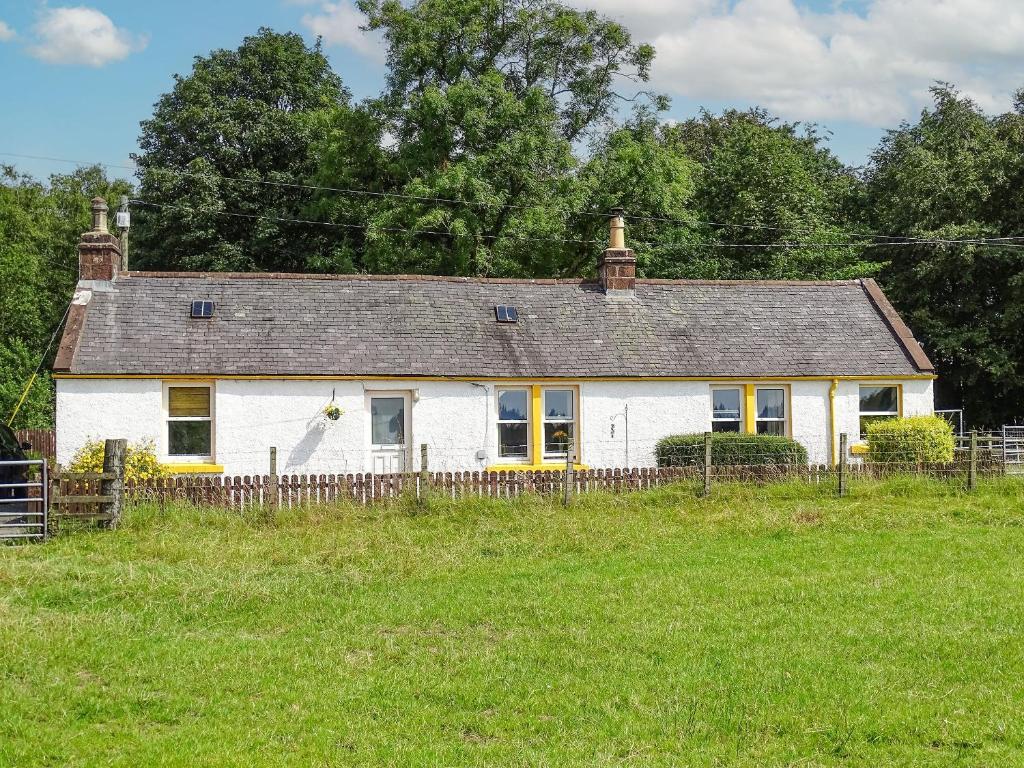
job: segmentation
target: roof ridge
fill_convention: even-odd
[[[589,285],[598,283],[594,278],[511,278],[432,275],[422,274],[363,274],[359,273],[337,274],[324,273],[248,272],[217,272],[130,271],[121,273],[120,278],[162,278],[264,280],[373,281],[441,282],[494,284],[551,285]],[[637,285],[763,285],[812,286],[859,285],[858,279],[834,280],[764,280],[742,279],[676,279],[636,278]]]
[[[277,272],[269,273],[247,272],[180,272],[158,271],[130,271],[119,274],[119,278],[164,278],[262,280],[301,280],[381,282],[386,281],[474,283],[495,284],[552,285],[567,285],[596,284],[596,279],[584,278],[506,278],[428,275],[416,274],[369,274],[287,273]]]

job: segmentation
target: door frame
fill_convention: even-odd
[[[379,449],[373,444],[372,429],[372,398],[396,398],[400,397],[404,399],[404,417],[403,432],[405,441],[403,452],[396,448],[380,448],[381,452],[389,451],[404,454],[404,472],[411,472],[411,456],[412,414],[413,394],[411,390],[382,390],[365,390],[365,410],[366,414],[364,440],[368,450],[367,463],[369,471],[373,472],[375,452]]]

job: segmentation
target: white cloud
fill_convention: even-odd
[[[97,67],[125,58],[132,53],[143,49],[149,41],[145,36],[136,35],[115,26],[111,19],[96,9],[80,6],[43,9],[34,28],[37,42],[28,49],[30,53],[41,60],[58,64],[80,64]]]
[[[368,33],[360,29],[366,20],[363,14],[348,0],[341,0],[337,2],[319,2],[319,13],[308,13],[303,15],[302,22],[312,33],[323,38],[324,42],[330,45],[337,45],[350,48],[356,52],[382,62],[386,52],[379,34]]]
[[[1,20],[0,21],[0,42],[6,42],[12,40],[16,36],[14,29],[9,26],[8,24]]]
[[[1006,109],[1016,88],[1024,86],[1024,4],[1017,0],[870,0],[861,14],[846,11],[839,5],[831,12],[815,13],[793,0],[655,0],[639,3],[634,0],[572,0],[581,7],[595,7],[629,26],[637,38],[654,43],[657,53],[653,74],[656,86],[672,94],[707,100],[758,103],[790,119],[818,120],[843,119],[881,127],[913,114],[927,99],[927,88],[938,79],[953,82],[987,109]]]

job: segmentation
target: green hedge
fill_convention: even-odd
[[[773,435],[754,435],[738,433],[713,433],[711,441],[711,452],[712,466],[741,466],[808,464],[808,455],[805,447],[791,438]],[[705,453],[703,433],[668,436],[659,440],[656,446],[656,455],[659,466],[703,466]]]
[[[954,460],[954,439],[951,423],[940,417],[931,415],[889,419],[873,422],[867,426],[868,456],[869,461],[879,463],[947,463]]]

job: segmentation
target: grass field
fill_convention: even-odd
[[[772,490],[718,488],[709,501],[684,488],[578,499],[570,510],[535,498],[509,503],[435,503],[418,515],[411,508],[314,510],[269,517],[216,511],[134,509],[120,531],[77,533],[40,545],[0,549],[0,766],[505,765],[1024,765],[1024,483],[988,484],[971,496],[938,484],[894,481],[857,488],[854,498],[839,500]]]

